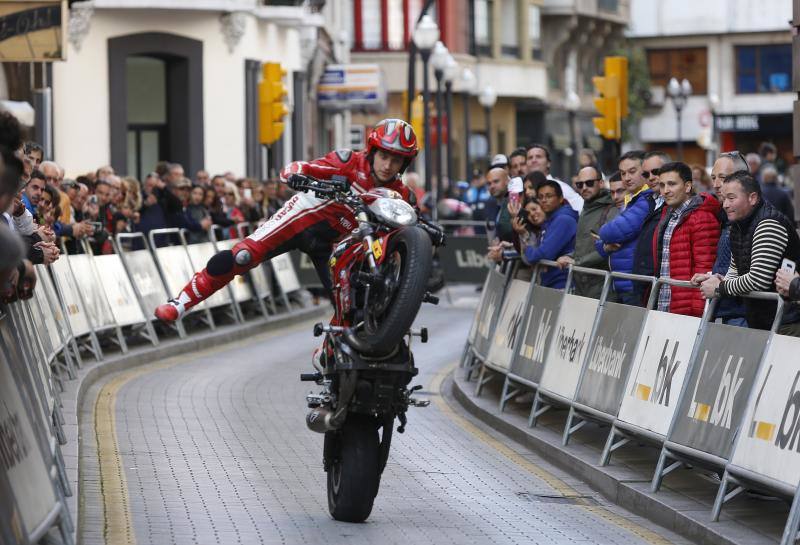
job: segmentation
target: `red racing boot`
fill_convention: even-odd
[[[156,308],[154,313],[155,317],[164,322],[169,323],[173,323],[182,318],[186,311],[198,304],[226,285],[235,275],[233,274],[222,276],[213,276],[208,273],[206,268],[194,275],[191,280],[183,289],[176,299],[172,299],[166,303],[161,305]]]

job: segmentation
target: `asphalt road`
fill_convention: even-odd
[[[312,336],[310,323],[236,343],[159,362],[113,376],[97,387],[99,399],[83,417],[81,465],[83,514],[80,535],[82,544],[155,543],[380,544],[595,543],[686,543],[683,539],[612,505],[574,478],[465,415],[447,394],[447,372],[460,356],[477,300],[474,288],[455,290],[456,304],[426,305],[417,322],[429,328],[431,341],[414,349],[420,373],[415,382],[425,387],[419,397],[432,399],[431,407],[410,409],[407,433],[394,435],[392,449],[371,517],[363,525],[332,521],[327,510],[325,476],[321,464],[322,438],[305,427],[305,395],[312,385],[298,381],[299,372],[310,370],[310,354],[319,341]]]

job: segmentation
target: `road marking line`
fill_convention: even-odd
[[[454,410],[446,400],[444,395],[438,395],[433,400],[438,409],[467,432],[494,449],[547,484],[562,496],[580,496],[579,492],[558,477],[527,459],[503,443],[494,438]],[[608,510],[607,508],[586,503],[577,503],[576,505],[613,524],[628,531],[633,534],[654,545],[669,545],[673,543],[652,531],[622,516]],[[445,367],[434,377],[428,390],[441,393],[442,386],[447,376],[451,374],[459,362],[453,362]]]
[[[103,385],[95,401],[94,414],[95,436],[100,476],[100,492],[102,497],[104,516],[104,538],[106,543],[113,545],[136,545],[125,469],[119,449],[115,415],[117,394],[126,384],[135,379],[150,373],[163,370],[232,348],[242,348],[273,337],[286,335],[302,328],[306,328],[311,321],[307,320],[288,328],[262,333],[250,338],[237,341],[236,345],[230,342],[188,354],[172,357],[162,361],[143,365],[120,373]]]

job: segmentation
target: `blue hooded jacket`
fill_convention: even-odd
[[[645,220],[650,213],[652,200],[645,197],[653,193],[652,189],[647,189],[634,196],[625,209],[615,218],[601,227],[599,233],[600,238],[595,244],[598,253],[604,257],[610,256],[610,267],[612,272],[632,273],[633,267],[635,250],[638,236]],[[617,293],[630,293],[633,289],[633,284],[630,280],[614,279],[614,288]],[[610,254],[603,250],[603,245],[612,243],[621,244],[621,248]]]
[[[538,246],[525,246],[523,253],[523,260],[532,266],[540,260],[555,260],[559,257],[574,252],[578,213],[569,204],[565,204],[552,212],[543,225],[542,235]],[[542,286],[547,287],[561,289],[565,287],[567,275],[567,271],[553,267],[548,267],[540,276]]]

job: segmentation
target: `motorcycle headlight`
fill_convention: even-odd
[[[369,207],[370,211],[382,222],[392,227],[398,227],[416,224],[417,216],[412,206],[403,200],[386,198],[377,198]]]

